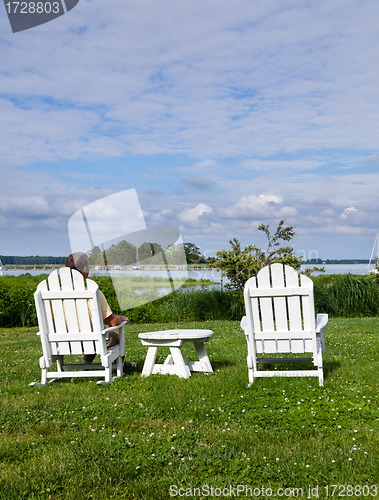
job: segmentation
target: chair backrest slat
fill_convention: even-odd
[[[273,298],[274,305],[275,323],[276,330],[283,331],[288,331],[288,322],[287,311],[286,298],[283,296]],[[272,287],[273,289],[280,288],[284,288],[284,282],[283,269],[281,264],[273,264],[271,267],[271,273]]]
[[[49,304],[51,309],[54,320],[53,321],[54,326],[53,327],[53,331],[67,331],[66,319],[64,313],[62,305],[62,301],[44,301],[46,305],[45,304],[45,308],[50,307],[46,304]],[[54,291],[60,291],[60,285],[58,273],[53,272],[49,276],[47,281],[48,281],[49,290]]]
[[[67,332],[72,332],[80,330],[78,322],[77,312],[76,307],[76,303],[75,299],[64,299],[63,301],[64,315],[66,320],[67,328]],[[70,268],[62,268],[60,274],[61,282],[61,286],[63,291],[70,291],[74,290],[72,274]],[[83,278],[79,275],[83,279]]]
[[[288,310],[290,329],[291,331],[302,330],[302,317],[300,300],[300,296],[293,295],[287,298]],[[286,282],[287,288],[291,288],[298,292],[303,292],[308,294],[308,290],[306,289],[301,290],[299,286],[299,278],[296,272],[292,272],[292,268],[285,267]]]
[[[315,329],[315,318],[313,313],[314,309],[313,295],[313,283],[311,279],[304,275],[301,275],[301,286],[304,287],[308,286],[312,291],[312,293],[307,296],[302,297],[302,304],[304,325],[304,329],[311,331]]]
[[[252,307],[247,310],[247,314],[249,319],[249,323],[253,326],[254,331],[261,331],[261,325],[260,314],[259,303],[258,298],[251,298],[250,303]],[[250,284],[249,288],[245,288],[245,301],[249,300],[246,296],[246,292],[248,293],[257,288],[256,279],[255,277],[251,277],[248,282]]]
[[[259,299],[259,303],[261,314],[262,330],[265,331],[267,330],[270,331],[274,330],[274,320],[272,302],[272,297],[264,297]],[[270,282],[269,267],[265,267],[258,273],[257,278],[258,289],[262,288],[266,288],[266,289],[271,287]]]

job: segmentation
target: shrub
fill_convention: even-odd
[[[286,241],[290,241],[296,234],[293,226],[284,227],[284,219],[279,222],[275,232],[272,236],[268,225],[261,224],[258,229],[267,235],[268,244],[266,252],[254,245],[249,245],[242,250],[241,244],[236,237],[229,241],[232,249],[226,250],[220,250],[216,252],[217,259],[210,267],[221,270],[222,276],[226,276],[229,281],[225,288],[243,291],[245,283],[250,277],[255,276],[264,267],[271,264],[279,262],[293,267],[298,270],[303,262],[302,257],[296,257],[293,247],[280,247],[280,240]]]

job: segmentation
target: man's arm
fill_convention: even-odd
[[[121,322],[125,321],[129,322],[129,319],[126,317],[121,315],[117,315],[111,314],[111,315],[104,319],[105,323],[109,326],[116,326],[120,324]]]

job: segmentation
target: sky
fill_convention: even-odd
[[[263,222],[274,231],[280,219],[297,229],[293,244],[296,254],[309,258],[334,259],[369,259],[379,225],[379,3],[375,0],[317,0],[253,0],[81,0],[70,12],[48,23],[13,34],[4,8],[0,4],[0,255],[66,255],[71,252],[67,221],[73,214],[90,203],[121,191],[136,189],[147,226],[173,226],[181,231],[183,241],[195,243],[206,257],[229,247],[229,239],[238,238],[243,246],[253,244],[266,249],[266,238],[257,228]]]

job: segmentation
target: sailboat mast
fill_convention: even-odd
[[[376,257],[379,257],[379,232],[378,232],[375,239],[371,255],[369,263],[367,267],[368,271],[371,264],[372,259]],[[374,255],[375,249],[375,244],[377,247],[376,255]],[[369,272],[371,272],[370,270]]]

